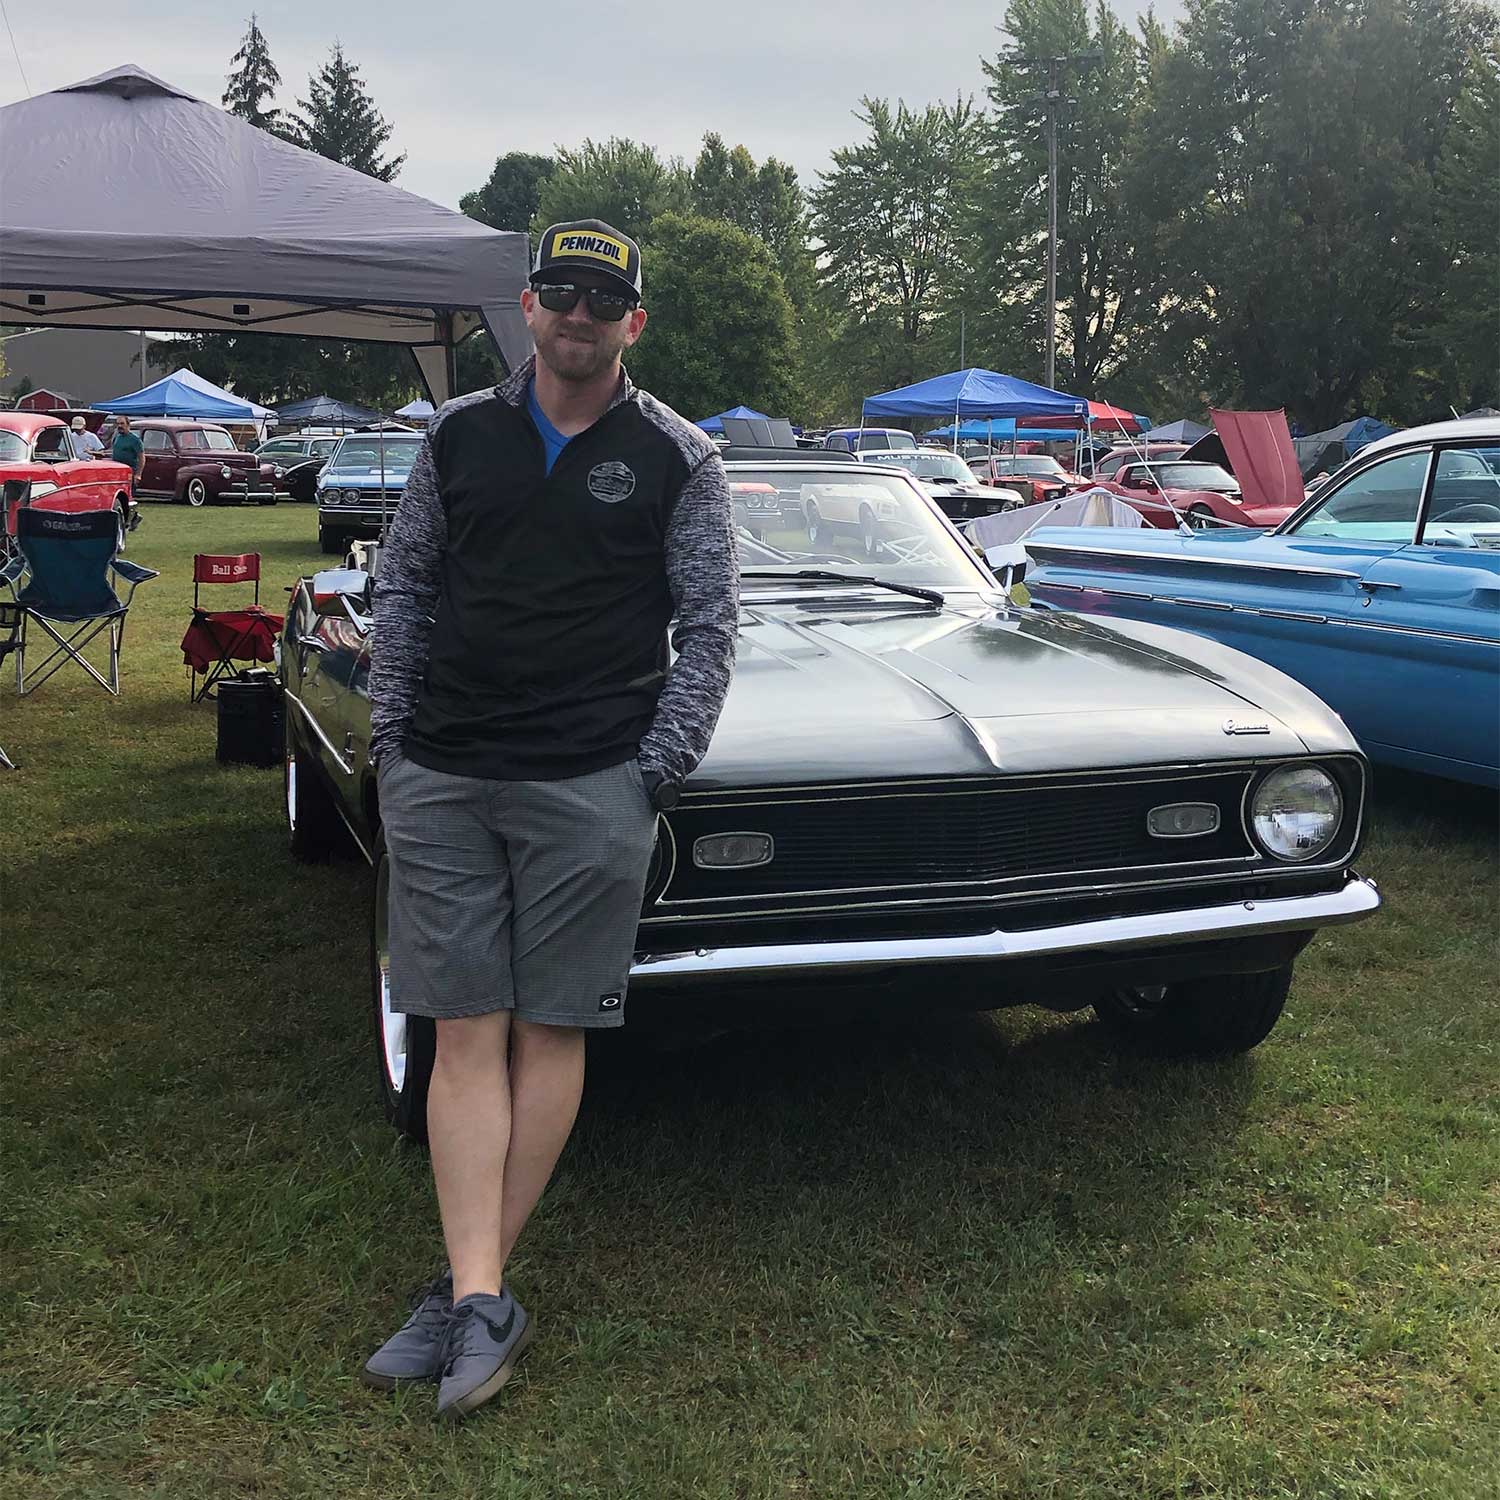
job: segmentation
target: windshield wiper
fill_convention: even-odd
[[[830,570],[806,569],[793,570],[741,570],[741,578],[799,580],[853,584],[878,587],[920,599],[938,606],[945,604],[945,596],[937,590],[895,582],[869,575],[843,573]]]

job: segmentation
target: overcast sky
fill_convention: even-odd
[[[477,0],[367,0],[354,5],[323,0],[259,0],[254,9],[284,83],[276,103],[292,107],[336,39],[359,68],[380,111],[395,125],[391,148],[409,154],[398,185],[450,206],[485,181],[497,155],[516,150],[547,153],[590,137],[628,136],[692,160],[706,130],[747,147],[758,161],[771,154],[791,163],[809,186],[834,149],[858,140],[860,128],[851,115],[861,95],[899,97],[916,106],[983,90],[980,58],[998,51],[1004,0],[945,0],[873,6],[853,0],[770,0],[724,9],[678,0],[615,7],[556,0],[550,6],[487,4]],[[65,8],[3,0],[15,38],[0,34],[0,104],[15,99],[40,93],[129,61],[216,105],[250,9],[173,0],[76,0]],[[1119,13],[1135,17],[1146,5],[1116,0]],[[1169,0],[1156,11],[1175,19],[1182,6]]]

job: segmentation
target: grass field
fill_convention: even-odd
[[[1320,935],[1302,959],[1286,1017],[1256,1054],[1226,1065],[1167,1065],[1116,1056],[1087,1014],[940,1017],[916,994],[909,1021],[753,1034],[667,1054],[623,1034],[596,1050],[579,1129],[511,1267],[540,1339],[502,1400],[456,1432],[435,1426],[430,1391],[392,1399],[363,1389],[354,1373],[440,1259],[426,1158],[398,1145],[379,1118],[363,995],[366,871],[354,864],[304,870],[284,856],[279,774],[216,765],[212,708],[189,708],[178,646],[189,608],[191,551],[262,551],[274,609],[283,584],[318,562],[312,509],[148,511],[131,554],[164,574],[136,596],[118,701],[71,673],[22,701],[0,686],[0,740],[21,768],[0,776],[0,993],[4,1042],[0,1286],[0,1496],[42,1500],[425,1496],[613,1500],[1167,1499],[1491,1500],[1500,1490],[1500,1150],[1496,798],[1435,782],[1382,776],[1364,870],[1379,879],[1388,906],[1374,922]]]

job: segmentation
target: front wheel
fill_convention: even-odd
[[[824,526],[819,509],[815,503],[809,502],[806,508],[805,517],[805,526],[810,545],[817,546],[824,533]]]
[[[375,867],[370,926],[370,988],[380,1089],[387,1120],[403,1138],[420,1146],[427,1143],[427,1098],[436,1050],[435,1022],[428,1018],[405,1015],[391,1010],[390,956],[388,906],[391,864],[382,829],[376,835],[374,850]]]
[[[1186,516],[1187,523],[1191,528],[1199,530],[1213,529],[1217,519],[1210,508],[1200,503],[1192,506],[1188,510]]]
[[[863,555],[868,559],[874,559],[880,551],[880,544],[877,532],[877,523],[873,510],[867,504],[860,507],[859,520]]]
[[[284,729],[284,809],[287,822],[289,850],[295,859],[304,863],[325,863],[344,846],[346,836],[331,795],[311,764],[311,756],[303,752],[289,721]]]
[[[1094,1001],[1094,1010],[1106,1027],[1120,1039],[1150,1051],[1166,1055],[1222,1056],[1248,1051],[1267,1037],[1283,1011],[1294,968],[1290,964],[1262,973],[1224,975],[1154,986],[1135,986],[1110,992]]]
[[[320,526],[318,535],[319,539],[320,551],[325,554],[337,554],[344,550],[345,545],[341,534],[326,530]]]
[[[206,502],[208,497],[205,482],[200,478],[191,478],[184,488],[184,497],[188,505],[195,508],[202,507]]]

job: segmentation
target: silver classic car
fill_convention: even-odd
[[[1261,1042],[1281,1014],[1296,957],[1318,928],[1371,915],[1380,898],[1352,867],[1362,836],[1368,767],[1347,729],[1315,696],[1278,671],[1221,645],[1159,626],[1018,609],[908,472],[870,465],[857,474],[868,510],[830,526],[818,499],[848,484],[850,468],[815,462],[730,463],[731,482],[768,487],[784,500],[776,520],[741,538],[742,603],[736,676],[711,750],[660,823],[631,978],[636,1023],[681,1006],[739,1025],[762,1011],[857,1009],[908,992],[914,1005],[988,1009],[1028,1002],[1063,1012],[1090,1006],[1122,1038],[1170,1052],[1235,1053]],[[372,864],[369,1006],[386,1112],[401,1132],[421,1139],[434,1042],[431,1022],[392,1011],[385,930],[386,862],[374,768],[368,759],[371,580],[379,549],[356,548],[355,566],[299,580],[287,611],[279,664],[286,697],[285,801],[292,855],[307,861],[354,849]]]

